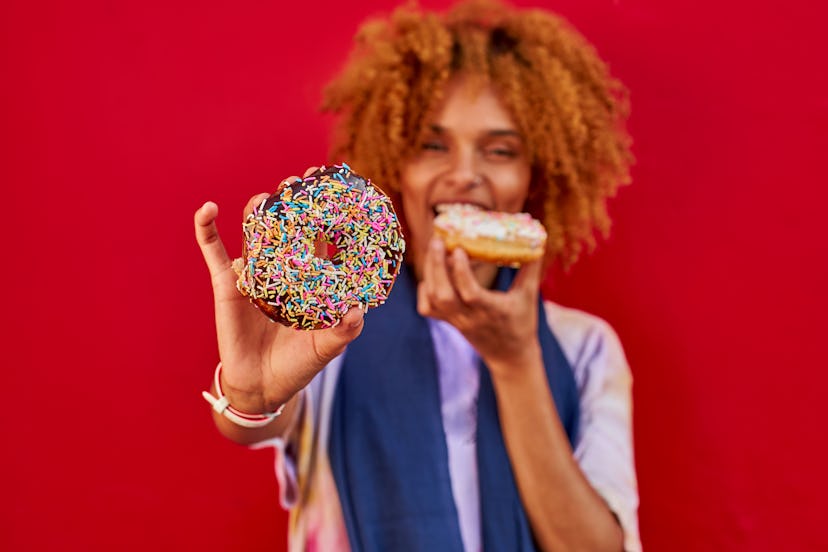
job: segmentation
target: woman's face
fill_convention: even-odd
[[[488,210],[518,212],[523,208],[529,189],[531,171],[525,144],[511,116],[490,86],[471,92],[465,78],[457,77],[448,84],[443,104],[436,111],[433,119],[429,121],[417,153],[403,166],[401,182],[402,208],[409,232],[407,239],[409,253],[419,274],[419,261],[425,253],[430,239],[437,206],[447,203],[465,203],[474,204]],[[471,267],[477,273],[488,271],[474,262]]]

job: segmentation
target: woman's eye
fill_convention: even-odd
[[[447,147],[441,142],[431,141],[422,143],[422,149],[426,151],[446,151]]]
[[[496,158],[511,159],[517,156],[517,152],[511,148],[497,147],[493,147],[485,149],[485,155]]]

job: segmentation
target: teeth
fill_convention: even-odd
[[[459,202],[450,202],[448,203],[442,203],[436,204],[433,208],[436,215],[452,208],[464,207],[482,210],[483,209],[481,206],[469,203]]]

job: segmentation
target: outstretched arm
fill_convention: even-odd
[[[195,235],[211,277],[212,283],[219,354],[222,365],[222,389],[233,407],[241,411],[253,414],[275,411],[280,405],[287,403],[282,415],[263,428],[249,429],[236,425],[220,415],[214,413],[216,424],[222,434],[241,444],[248,444],[282,434],[290,426],[297,411],[298,394],[327,363],[342,352],[348,343],[361,333],[363,322],[363,314],[360,308],[352,308],[337,327],[323,330],[305,331],[292,329],[270,321],[236,290],[236,275],[232,268],[232,262],[219,236],[215,222],[218,215],[218,205],[207,201],[194,215]],[[253,207],[269,194],[261,194],[251,198],[244,210],[245,217],[252,211]],[[304,174],[314,172],[314,166]]]

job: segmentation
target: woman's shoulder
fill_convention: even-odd
[[[576,308],[564,306],[558,303],[545,299],[543,303],[548,325],[558,339],[570,342],[579,342],[597,334],[604,338],[618,340],[617,333],[607,321],[596,315]]]
[[[544,300],[544,310],[548,325],[574,370],[579,387],[583,386],[590,377],[595,377],[599,371],[605,377],[611,374],[629,379],[629,367],[619,337],[611,325],[601,317],[576,308],[564,306],[552,301]]]

